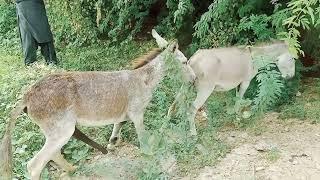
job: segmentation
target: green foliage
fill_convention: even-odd
[[[312,28],[309,30],[302,33],[303,39],[301,42],[302,49],[306,56],[309,56],[314,59],[318,62],[320,62],[320,26]]]
[[[240,1],[230,0],[222,0],[220,1],[215,1],[208,7],[208,11],[201,15],[200,20],[194,25],[195,31],[194,36],[199,39],[199,47],[210,47],[214,46],[215,47],[221,45],[227,45],[231,44],[236,33],[236,27],[238,20],[236,20],[236,13],[237,9],[232,7],[240,5]],[[226,13],[229,16],[225,16]]]
[[[296,68],[294,77],[288,80],[285,80],[283,83],[284,87],[282,90],[281,96],[279,98],[278,96],[277,102],[275,105],[275,107],[288,103],[290,104],[291,103],[295,100],[296,94],[297,94],[301,84],[301,81],[302,77],[301,72],[303,67],[299,59],[297,60],[296,61],[295,66]]]
[[[138,42],[132,43],[123,43],[119,45],[115,45],[113,46],[109,44],[105,43],[101,43],[84,48],[76,49],[74,48],[63,51],[58,54],[61,61],[61,67],[68,70],[75,70],[79,71],[92,70],[90,71],[97,70],[111,70],[130,69],[128,61],[132,60],[142,54],[148,50],[153,47],[153,42],[146,42],[142,43]]]
[[[271,162],[275,162],[281,157],[281,153],[279,149],[275,148],[272,148],[272,149],[268,151],[266,155],[266,159],[270,161]]]
[[[143,24],[144,19],[146,18],[149,13],[149,9],[154,2],[154,0],[140,1],[136,1],[114,0],[108,3],[102,3],[102,6],[104,13],[101,26],[99,28],[100,32],[104,32],[108,34],[108,36],[114,40],[114,41],[118,39],[129,37],[130,38],[138,32],[140,31]]]
[[[208,118],[209,127],[222,127],[229,124],[236,125],[240,125],[236,118],[235,108],[234,108],[236,101],[235,95],[236,95],[235,91],[231,91],[226,93],[218,92],[213,93],[208,99],[206,105],[206,110]]]
[[[254,41],[265,41],[276,37],[275,35],[283,30],[282,21],[287,18],[288,14],[287,10],[283,8],[282,4],[273,5],[269,2],[258,0],[246,0],[242,1],[226,0],[215,1],[209,6],[208,11],[203,14],[200,19],[195,25],[195,36],[199,41],[200,47],[212,47],[239,44],[247,44]]]
[[[279,118],[284,119],[296,118],[301,120],[305,120],[306,116],[306,111],[303,104],[295,103],[292,104],[288,104],[290,105],[286,107],[286,108],[282,110],[280,115]]]
[[[303,120],[310,120],[316,123],[319,123],[320,112],[319,111],[320,104],[319,99],[320,93],[320,80],[318,79],[309,79],[304,84],[304,85],[299,88],[299,91],[302,92],[300,96],[296,98],[294,102],[290,103],[284,105],[279,108],[280,112],[280,116],[278,116],[282,119],[291,119],[293,118]]]
[[[283,83],[281,80],[281,74],[277,71],[275,70],[276,66],[276,65],[269,59],[273,57],[257,57],[257,59],[259,59],[254,61],[256,65],[255,65],[259,71],[256,77],[257,82],[259,83],[258,86],[259,89],[256,97],[253,99],[254,105],[253,107],[254,111],[263,111],[276,103],[276,101],[280,96],[282,92],[282,88],[284,87]]]
[[[1,4],[0,2],[0,44],[1,46],[10,47],[15,47],[20,41],[19,37],[18,39],[17,21],[16,17],[15,8],[13,4]]]
[[[271,17],[264,14],[262,15],[252,15],[249,17],[245,17],[241,19],[239,24],[238,29],[239,33],[242,31],[252,31],[254,37],[255,35],[259,41],[264,41],[268,40],[272,37],[274,37],[274,33],[272,29],[268,28],[269,23],[271,19]],[[245,34],[249,34],[248,32]]]
[[[46,7],[49,21],[54,35],[56,44],[63,47],[68,46],[66,45],[73,46],[81,46],[91,44],[97,42],[97,34],[96,29],[93,28],[93,23],[88,15],[88,12],[93,5],[93,1],[84,1],[80,2],[76,1],[64,1],[62,2],[58,0],[49,1]]]
[[[288,3],[288,8],[291,13],[291,16],[286,19],[283,23],[288,29],[288,31],[279,33],[279,35],[283,37],[289,44],[291,52],[295,55],[298,56],[298,54],[303,53],[302,49],[301,51],[301,46],[298,40],[301,35],[299,29],[301,28],[309,30],[311,26],[317,27],[320,23],[320,1],[318,0],[291,0],[289,4]]]
[[[183,20],[185,20],[185,16],[190,16],[194,10],[194,8],[191,0],[179,0],[179,2],[177,6],[177,10],[174,13],[174,21],[176,24],[177,28],[180,28],[183,24]]]
[[[15,12],[15,7],[13,5],[1,4],[0,5],[0,13],[1,11],[0,20],[0,31],[1,35],[5,34],[11,31],[16,27],[16,23]],[[8,37],[8,39],[12,38],[13,37]]]

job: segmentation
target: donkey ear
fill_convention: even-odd
[[[159,47],[159,48],[163,49],[161,48],[166,48],[168,46],[168,42],[157,33],[155,29],[152,29],[152,33],[153,39],[154,37]]]

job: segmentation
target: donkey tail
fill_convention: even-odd
[[[15,125],[15,123],[18,117],[23,111],[26,107],[26,105],[21,101],[22,102],[18,102],[18,104],[13,110],[11,113],[11,117],[7,125],[4,136],[3,137],[0,148],[0,175],[1,173],[3,179],[8,180],[10,179],[11,180],[13,175],[12,172],[13,165],[12,160],[12,150],[11,137],[12,131]]]

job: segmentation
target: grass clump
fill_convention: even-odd
[[[275,148],[272,148],[271,150],[266,153],[266,159],[271,162],[275,162],[281,157],[281,153],[279,149]]]

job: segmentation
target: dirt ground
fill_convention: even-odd
[[[218,132],[218,138],[226,143],[231,147],[231,151],[213,167],[207,167],[200,169],[198,174],[191,174],[186,177],[177,177],[173,179],[189,180],[193,179],[200,180],[320,180],[320,124],[313,124],[307,121],[300,121],[295,119],[287,120],[278,119],[278,113],[271,113],[266,115],[264,119],[260,121],[258,127],[261,131],[258,136],[253,131],[243,130],[235,130],[231,128],[226,128]],[[137,147],[129,144],[123,143],[117,151],[109,153],[106,155],[99,155],[90,161],[93,169],[94,169],[95,175],[89,177],[79,176],[70,179],[136,179],[137,175],[135,170],[141,167],[141,162],[137,162],[139,151]],[[93,164],[102,164],[108,167],[101,171],[97,170]],[[70,180],[66,176],[61,179]],[[110,169],[107,173],[105,169]]]
[[[305,121],[293,120],[283,120],[277,119],[278,113],[270,113],[262,120],[259,128],[263,128],[263,132],[259,135],[255,135],[249,132],[229,130],[227,129],[223,132],[219,132],[219,138],[224,141],[232,147],[232,151],[225,156],[215,167],[206,167],[200,171],[200,175],[186,177],[182,179],[216,180],[252,180],[316,180],[320,180],[320,125]]]
[[[59,179],[64,180],[120,180],[137,179],[137,169],[141,168],[141,162],[138,161],[140,155],[138,147],[124,142],[120,142],[122,143],[117,147],[116,151],[109,151],[108,154],[102,154],[99,152],[95,153],[94,158],[89,160],[84,164],[86,164],[83,168],[86,172],[81,171],[81,169],[76,170],[81,174],[90,174],[87,176],[81,175],[77,175],[70,177],[66,174],[62,174]]]

